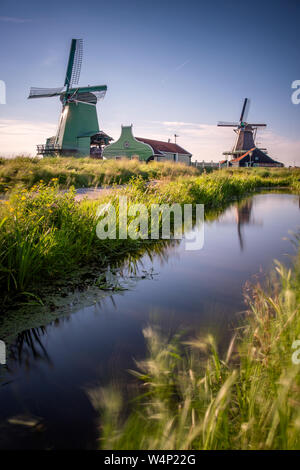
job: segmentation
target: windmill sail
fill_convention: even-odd
[[[66,93],[67,95],[66,101],[71,102],[83,102],[92,104],[96,104],[99,100],[104,98],[107,90],[107,85],[99,85],[97,86],[93,86],[74,88],[71,89]],[[65,94],[61,94],[61,100],[65,100]]]
[[[219,121],[217,125],[219,126],[228,127],[235,127],[239,126],[239,123],[235,122],[229,122]]]
[[[104,98],[106,94],[106,90],[101,90],[103,91],[94,91],[93,93],[96,97],[98,101],[99,101],[99,100]]]
[[[240,118],[240,122],[243,122],[244,120],[244,116],[246,119],[246,116],[248,112],[249,108],[249,104],[250,100],[247,98],[245,98],[241,114]]]
[[[252,127],[265,127],[267,126],[266,124],[252,123],[247,124]]]
[[[85,156],[91,154],[92,149],[99,148],[103,145],[103,139],[98,139],[92,141],[92,137],[99,134],[99,126],[96,105],[98,100],[104,97],[107,89],[107,85],[82,86],[78,86],[82,61],[83,42],[82,39],[72,39],[69,54],[64,86],[57,88],[30,88],[29,98],[38,98],[59,96],[62,103],[62,110],[58,129],[55,137],[48,138],[45,145],[38,145],[38,155],[80,155]]]
[[[256,135],[258,128],[263,128],[267,125],[263,123],[248,123],[247,116],[249,110],[250,100],[245,97],[240,115],[240,119],[239,123],[229,122],[218,122],[218,126],[227,127],[235,127],[234,131],[236,135],[235,143],[231,151],[223,152],[223,155],[231,156],[230,162],[227,161],[227,165],[229,164],[233,166],[252,166],[263,165],[265,164],[271,166],[281,166],[281,164],[270,159],[262,150],[257,148],[255,141]]]
[[[78,84],[80,75],[82,61],[83,47],[83,43],[82,39],[72,39],[69,57],[66,76],[64,85],[71,88],[73,84]]]
[[[96,105],[99,100],[104,98],[106,91],[98,91],[90,93],[92,92],[90,92],[76,93],[69,98],[68,97],[68,102],[82,102]]]
[[[81,92],[75,93],[68,98],[67,102],[71,103],[72,102],[80,102],[92,104],[96,105],[98,100],[102,98],[104,98],[106,91],[101,91],[103,92],[92,92],[94,93],[88,92]]]
[[[28,99],[35,98],[51,97],[56,96],[60,96],[64,89],[64,87],[56,88],[42,88],[32,87],[30,88],[30,92],[28,98]]]

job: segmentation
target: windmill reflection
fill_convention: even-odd
[[[253,203],[251,198],[241,202],[237,204],[236,209],[236,217],[238,234],[241,251],[245,250],[244,249],[244,242],[242,229],[243,225],[248,225],[255,222],[251,222],[251,216]]]

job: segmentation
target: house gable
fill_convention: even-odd
[[[132,125],[130,126],[122,126],[121,136],[117,141],[111,144],[104,148],[103,153],[103,157],[108,159],[115,158],[137,158],[142,161],[148,161],[152,156],[154,152],[152,147],[145,143],[139,141],[133,136],[132,129]]]

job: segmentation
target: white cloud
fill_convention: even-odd
[[[133,132],[135,136],[167,141],[169,137],[174,142],[174,134],[180,135],[177,140],[178,144],[193,154],[193,160],[218,161],[223,158],[222,152],[231,149],[234,143],[235,135],[231,128],[224,128],[209,124],[174,121],[140,121],[133,124]],[[45,122],[36,122],[17,120],[0,120],[0,155],[11,156],[22,153],[36,154],[36,144],[41,144],[45,142],[46,138],[56,133],[56,124]],[[290,140],[269,130],[259,132],[257,139],[259,146],[267,148],[270,156],[288,165],[300,164],[300,140]],[[121,131],[121,125],[111,121],[102,129],[115,139],[119,138]]]
[[[214,125],[187,122],[171,121],[156,121],[147,124],[146,126],[142,126],[137,123],[134,127],[134,135],[149,138],[168,141],[169,137],[174,143],[174,134],[180,135],[177,139],[178,144],[193,154],[193,160],[203,161],[201,160],[209,161],[211,160],[218,161],[222,159],[222,152],[232,148],[234,140],[234,134],[223,128],[218,128]]]
[[[258,139],[260,146],[265,147],[269,150],[269,154],[275,159],[281,161],[287,165],[292,165],[296,164],[300,167],[300,140],[290,140],[283,136],[278,135],[271,131],[265,131]]]
[[[14,156],[18,154],[30,154],[34,156],[36,153],[36,145],[39,144],[44,143],[47,137],[54,135],[56,132],[56,125],[45,122],[38,122],[40,123],[20,120],[8,120],[0,119],[0,156]]]
[[[15,17],[12,17],[0,16],[0,21],[5,22],[15,23],[18,24],[30,22],[33,20],[29,19]]]
[[[151,121],[144,127],[136,125],[134,131],[134,135],[140,135],[143,137],[165,140],[171,138],[174,142],[174,133],[179,134],[178,144],[190,151],[193,155],[193,160],[218,161],[223,158],[222,153],[229,150],[233,147],[235,139],[235,134],[231,128],[224,128],[209,124],[174,121]],[[287,165],[300,164],[300,140],[292,140],[275,133],[272,130],[258,131],[257,138],[258,146],[267,148],[270,156]]]

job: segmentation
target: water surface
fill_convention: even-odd
[[[71,314],[40,328],[25,331],[18,335],[9,347],[7,366],[2,368],[3,382],[0,388],[0,448],[95,448],[97,435],[96,415],[86,395],[86,387],[98,385],[107,385],[112,379],[119,382],[124,389],[131,383],[127,368],[134,368],[134,360],[145,356],[145,346],[142,330],[150,322],[158,322],[167,333],[185,329],[191,334],[211,332],[217,337],[221,348],[225,345],[245,306],[242,293],[246,281],[253,282],[271,269],[274,258],[289,264],[294,249],[288,238],[299,229],[299,197],[289,194],[258,194],[229,207],[214,221],[205,223],[205,240],[203,249],[199,251],[185,251],[183,242],[166,246],[162,254],[153,253],[152,261],[145,255],[141,261],[144,270],[155,274],[141,278],[128,290],[108,296],[100,302],[81,308],[74,307]],[[21,425],[9,424],[7,420],[14,416],[26,414],[42,418],[43,427],[30,429]]]

